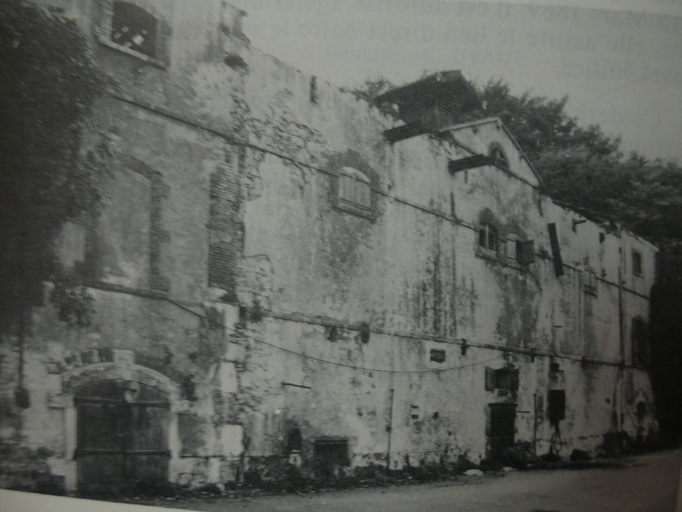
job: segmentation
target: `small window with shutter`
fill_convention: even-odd
[[[373,217],[373,206],[371,180],[367,175],[357,169],[350,167],[342,167],[339,171],[337,184],[337,206],[344,211],[371,218]]]
[[[479,226],[478,233],[478,245],[480,249],[495,255],[497,254],[498,244],[498,237],[496,228],[488,223],[484,223]]]
[[[526,241],[522,240],[519,236],[512,234],[508,236],[506,247],[507,256],[509,260],[524,266],[528,265],[534,262],[535,257],[534,244],[533,240]]]
[[[643,272],[642,263],[642,254],[638,251],[634,250],[636,251],[632,251],[632,266],[633,274],[637,276],[642,276]]]
[[[517,391],[519,387],[519,370],[511,367],[507,367],[499,369],[485,368],[485,389],[488,391],[502,390],[511,391]]]
[[[597,294],[597,278],[595,272],[588,268],[584,275],[584,280],[583,289],[586,294],[596,296]]]

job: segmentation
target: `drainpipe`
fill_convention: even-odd
[[[30,314],[30,306],[21,307],[20,315],[18,347],[19,351],[18,358],[18,372],[17,387],[15,391],[15,404],[22,409],[26,409],[30,407],[30,396],[28,390],[24,386],[24,376],[26,335],[28,326],[28,318]]]
[[[618,414],[617,418],[618,432],[622,432],[623,428],[623,396],[624,386],[623,379],[624,375],[625,355],[624,322],[623,297],[624,259],[624,254],[622,240],[622,233],[619,233],[620,240],[619,249],[618,286],[619,327],[620,360],[619,371],[619,385]]]
[[[392,387],[390,390],[390,399],[389,420],[388,425],[386,429],[388,434],[387,459],[387,464],[386,469],[390,471],[391,455],[392,429],[393,412],[394,400],[394,390]]]
[[[534,456],[537,456],[537,395],[535,392],[533,395],[534,414],[533,419],[534,424],[533,425],[533,450]]]

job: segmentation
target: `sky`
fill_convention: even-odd
[[[635,151],[649,158],[673,159],[682,165],[682,0],[572,0],[570,5],[550,0],[533,0],[532,4],[508,0],[501,2],[438,0],[231,0],[232,4],[246,11],[244,31],[253,46],[319,78],[340,86],[355,86],[382,76],[397,84],[415,81],[426,71],[460,69],[466,78],[481,85],[492,79],[504,79],[518,95],[528,90],[532,95],[553,98],[569,97],[566,111],[583,125],[599,124],[608,136],[621,136],[623,152]]]

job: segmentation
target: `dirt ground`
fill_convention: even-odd
[[[134,499],[128,504],[96,502],[89,500],[0,491],[0,511],[29,510],[50,510],[56,512],[77,512],[81,510],[104,512],[144,512],[174,509],[202,512],[302,512],[306,511],[343,512],[347,511],[392,512],[453,512],[598,512],[607,511],[630,512],[672,512],[676,510],[676,500],[682,462],[682,448],[629,457],[621,460],[619,464],[601,468],[542,470],[487,473],[482,476],[458,476],[453,480],[424,484],[398,485],[380,487],[247,497],[232,497],[224,495],[183,498]]]
[[[494,512],[498,511],[563,512],[617,511],[622,512],[674,512],[682,462],[682,449],[678,449],[624,458],[620,464],[605,468],[545,470],[487,473],[482,476],[460,476],[453,480],[435,483],[295,494],[241,498],[215,497],[175,501],[169,500],[153,500],[144,504],[188,510],[214,512],[229,510],[230,512],[313,511],[335,512],[348,511],[392,512],[433,511]]]

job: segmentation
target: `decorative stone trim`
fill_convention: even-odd
[[[44,363],[49,374],[63,374],[82,369],[86,367],[97,366],[101,371],[103,364],[110,363],[122,367],[128,367],[139,366],[157,372],[178,385],[185,379],[185,375],[159,359],[137,351],[106,348],[98,348],[69,354],[59,361],[52,360]]]

